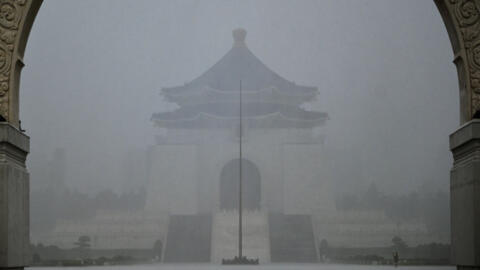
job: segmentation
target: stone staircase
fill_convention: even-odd
[[[310,215],[296,215],[270,214],[269,217],[270,244],[271,248],[271,262],[293,262],[298,263],[302,262],[307,263],[312,263],[317,262],[317,251],[315,243],[311,217]]]
[[[260,211],[243,211],[243,254],[249,258],[258,258],[261,264],[270,262],[270,247],[269,236],[268,215]],[[220,264],[222,259],[230,259],[238,255],[238,211],[228,211],[214,214],[212,230],[212,253],[211,262]]]
[[[211,235],[212,217],[209,215],[172,215],[169,222],[163,262],[170,263],[203,262],[210,262],[211,252]]]

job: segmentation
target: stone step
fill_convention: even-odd
[[[270,244],[271,248],[271,262],[303,262],[310,263],[317,262],[317,253],[311,218],[311,215],[296,215],[270,214],[269,217]]]
[[[259,259],[260,263],[266,263],[270,262],[270,248],[268,226],[268,215],[260,211],[244,211],[243,220],[243,255],[249,258]],[[221,263],[222,259],[231,259],[238,255],[238,211],[229,211],[216,213],[213,218],[212,237],[212,263]]]
[[[170,218],[163,261],[167,263],[205,262],[210,262],[211,254],[211,239],[212,217],[209,215],[172,215]]]

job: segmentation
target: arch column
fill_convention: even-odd
[[[450,136],[450,148],[453,154],[454,164],[451,170],[450,185],[451,235],[452,260],[458,269],[480,269],[480,121],[471,118],[480,118],[480,0],[434,0],[443,19],[451,42],[454,55],[454,62],[457,68],[459,84],[460,106],[460,121],[463,125]]]
[[[25,166],[26,157],[29,150],[29,138],[13,126],[5,123],[0,123],[0,268],[21,268],[27,265],[30,257],[28,253],[30,244],[29,237],[29,176]]]
[[[25,163],[29,148],[29,138],[20,130],[19,111],[19,89],[20,75],[23,65],[23,57],[29,33],[42,0],[0,0],[0,269],[21,269],[28,264],[30,258],[29,251],[30,247],[29,230],[29,175],[26,168]]]

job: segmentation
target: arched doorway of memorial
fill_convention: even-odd
[[[233,159],[226,164],[222,169],[220,176],[220,209],[225,210],[231,210],[238,209],[239,174],[240,159]],[[260,209],[261,195],[261,179],[258,167],[252,162],[243,158],[241,162],[242,167],[243,195],[243,209],[250,210]]]

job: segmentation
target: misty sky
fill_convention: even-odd
[[[448,147],[448,136],[459,125],[457,80],[451,48],[445,28],[432,0],[363,0],[241,1],[77,0],[45,0],[32,30],[26,52],[21,84],[21,125],[31,137],[31,151],[28,162],[33,187],[57,146],[66,149],[68,185],[82,190],[101,187],[119,188],[123,181],[122,166],[129,151],[141,152],[154,142],[155,129],[150,119],[152,113],[175,108],[163,102],[158,92],[162,87],[180,85],[197,77],[223,56],[232,46],[231,30],[243,26],[247,31],[247,45],[265,64],[285,78],[301,85],[317,86],[321,92],[319,100],[307,107],[328,112],[331,118],[321,130],[326,136],[325,152],[332,164],[332,176],[340,189],[353,190],[375,181],[381,188],[390,192],[413,190],[427,182],[435,189],[448,190],[449,172],[452,160]]]

